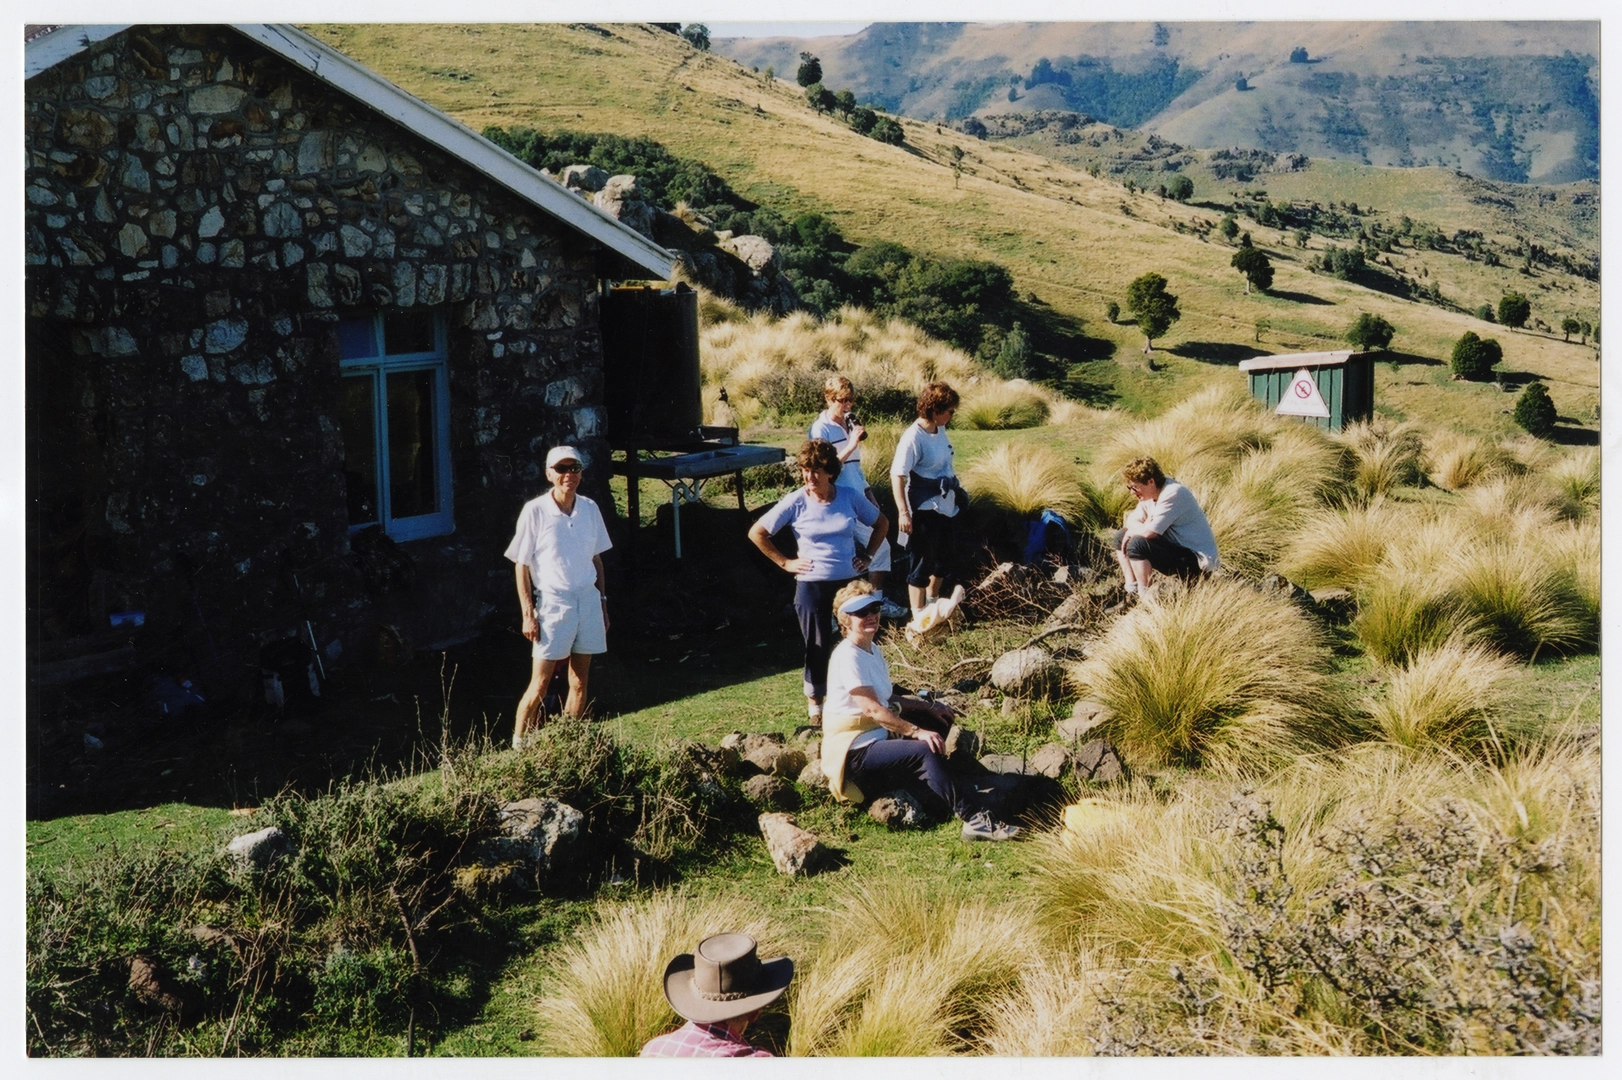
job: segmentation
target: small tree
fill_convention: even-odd
[[[1263,333],[1271,329],[1270,319],[1266,317],[1258,317],[1255,321],[1255,342],[1261,343]]]
[[[1166,291],[1167,280],[1159,273],[1149,272],[1140,276],[1129,284],[1126,296],[1126,304],[1146,338],[1145,353],[1151,353],[1153,340],[1163,335],[1180,316],[1177,297]]]
[[[1032,374],[1031,365],[1032,355],[1028,336],[1019,322],[1015,322],[1012,327],[1003,337],[993,365],[994,372],[1004,379],[1027,378]]]
[[[1169,197],[1179,202],[1185,202],[1194,195],[1194,183],[1188,176],[1179,173],[1169,178],[1166,184],[1166,192]]]
[[[803,51],[799,54],[801,62],[797,70],[796,78],[799,85],[807,87],[821,82],[823,75],[819,59],[808,52]]]
[[[892,118],[887,116],[881,116],[876,119],[869,134],[874,139],[883,143],[899,146],[903,144],[905,140],[904,131],[900,124]]]
[[[1310,239],[1311,235],[1310,231],[1304,228],[1299,228],[1295,230],[1293,235],[1296,243],[1299,248],[1306,248]]]
[[[1466,331],[1454,345],[1451,357],[1451,369],[1456,376],[1469,381],[1486,382],[1492,380],[1492,369],[1502,358],[1502,348],[1495,339],[1482,339],[1472,331]]]
[[[1582,342],[1586,344],[1588,339],[1593,333],[1593,327],[1586,319],[1580,322],[1580,329],[1579,331]]]
[[[1219,230],[1224,238],[1231,242],[1236,238],[1239,232],[1239,227],[1235,216],[1229,213],[1222,218],[1219,224]]]
[[[860,134],[867,135],[872,131],[877,121],[878,117],[873,109],[863,106],[859,106],[851,112],[850,123],[853,130]]]
[[[1302,64],[1309,62],[1309,54],[1307,49],[1303,46],[1296,46],[1290,53],[1289,60],[1291,63]]]
[[[855,110],[857,103],[854,93],[850,89],[846,88],[840,90],[834,96],[836,109],[843,115],[848,116]]]
[[[1383,350],[1388,348],[1396,331],[1394,326],[1381,316],[1359,313],[1344,335],[1346,341],[1361,351]]]
[[[1582,324],[1578,319],[1572,316],[1567,316],[1562,320],[1561,327],[1564,336],[1564,340],[1569,341],[1570,336],[1581,332]]]
[[[1252,286],[1262,292],[1267,292],[1273,282],[1274,270],[1266,254],[1253,246],[1244,246],[1239,249],[1231,259],[1231,265],[1242,273],[1246,280],[1246,292],[1248,295]]]
[[[814,83],[806,88],[805,93],[806,99],[812,108],[820,112],[827,112],[833,110],[835,103],[835,98],[832,92],[828,91],[821,83]]]
[[[1524,430],[1538,437],[1546,437],[1552,432],[1558,418],[1556,409],[1546,387],[1542,382],[1534,381],[1523,390],[1517,401],[1513,415],[1514,422]]]
[[[1481,304],[1475,310],[1474,314],[1476,318],[1488,323],[1495,323],[1495,316],[1491,304]]]
[[[1241,92],[1247,91],[1250,89],[1247,79],[1243,76],[1236,78],[1235,89]]]
[[[949,156],[954,178],[954,188],[958,188],[962,173],[962,164],[965,154],[961,147],[954,144],[949,151]]]
[[[710,33],[708,27],[703,23],[686,24],[681,31],[681,36],[698,51],[709,51],[711,47]]]
[[[1105,308],[1107,318],[1113,324],[1117,322],[1121,309],[1119,303],[1112,300],[1106,303]]]
[[[1497,307],[1498,322],[1514,330],[1524,327],[1531,313],[1531,307],[1527,298],[1519,293],[1510,292],[1502,296]]]
[[[763,74],[764,83],[770,84],[774,81],[776,74],[775,67],[769,64],[764,67]]]

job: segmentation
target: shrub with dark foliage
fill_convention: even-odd
[[[1513,415],[1514,422],[1524,430],[1536,436],[1545,437],[1553,432],[1557,419],[1557,411],[1543,382],[1534,381],[1526,386],[1518,398]]]
[[[1502,348],[1495,339],[1482,339],[1472,331],[1466,331],[1454,345],[1451,356],[1451,367],[1453,374],[1465,380],[1482,382],[1491,381],[1493,367],[1502,360]]]
[[[1362,351],[1384,350],[1388,348],[1396,332],[1395,326],[1381,316],[1359,313],[1344,335],[1347,342]]]

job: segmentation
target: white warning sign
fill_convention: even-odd
[[[1285,415],[1318,418],[1328,418],[1330,414],[1326,404],[1308,369],[1304,368],[1298,370],[1285,391],[1275,411],[1277,415]]]

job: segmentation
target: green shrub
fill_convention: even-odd
[[[1395,326],[1381,316],[1360,313],[1344,334],[1346,342],[1363,351],[1383,350],[1388,348],[1396,332]]]
[[[1513,415],[1514,422],[1524,430],[1535,436],[1544,437],[1553,432],[1558,417],[1556,409],[1546,387],[1542,382],[1534,381],[1526,386],[1517,400]]]
[[[1451,356],[1451,367],[1454,374],[1465,380],[1483,382],[1491,380],[1493,367],[1502,360],[1502,347],[1493,339],[1482,339],[1472,331],[1466,331],[1454,345]]]
[[[1497,307],[1498,322],[1512,329],[1517,329],[1524,326],[1531,314],[1530,301],[1520,293],[1510,292],[1502,296]]]

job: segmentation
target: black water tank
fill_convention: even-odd
[[[697,293],[681,283],[673,289],[631,287],[610,289],[602,305],[602,333],[604,353],[604,388],[608,442],[616,449],[670,445],[697,440],[702,417],[699,358]]]

